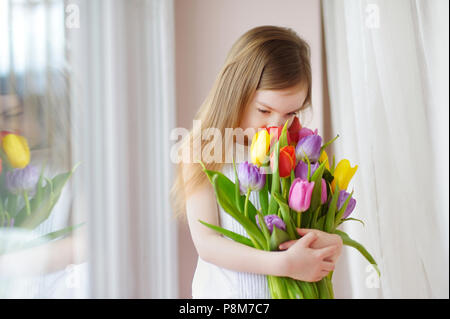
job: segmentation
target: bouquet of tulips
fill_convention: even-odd
[[[68,172],[60,174],[52,178],[44,177],[44,166],[40,169],[35,166],[30,164],[30,150],[27,141],[24,137],[8,131],[0,131],[0,230],[19,228],[30,231],[33,230],[50,216],[53,208],[57,202],[66,183],[74,172],[75,168]],[[65,235],[80,225],[72,226],[41,236],[37,242],[43,242],[43,239],[54,239]]]
[[[339,235],[342,239],[344,244],[356,248],[374,267],[380,276],[376,262],[363,246],[349,237],[346,233],[336,229],[339,225],[348,220],[358,220],[349,217],[356,205],[356,201],[353,197],[353,192],[347,193],[347,185],[357,170],[357,166],[351,167],[350,162],[344,158],[335,167],[335,160],[330,166],[325,148],[338,138],[338,135],[330,141],[322,145],[322,138],[314,131],[307,128],[302,128],[296,116],[288,131],[286,122],[283,127],[263,127],[254,136],[250,147],[251,163],[243,162],[237,167],[233,161],[235,180],[233,182],[220,172],[209,170],[200,162],[214,188],[218,204],[245,229],[248,237],[243,236],[226,229],[200,221],[204,225],[240,243],[259,249],[269,251],[279,250],[279,245],[286,241],[299,239],[300,235],[294,229],[299,228],[311,228]],[[271,296],[275,299],[324,299],[335,298],[331,281],[333,272],[318,282],[305,282],[286,277],[267,276]],[[252,191],[258,192],[261,210],[257,210],[249,200],[249,196]]]

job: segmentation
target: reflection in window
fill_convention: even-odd
[[[12,138],[7,135],[18,136],[26,140],[30,153],[29,162],[25,168],[14,165],[14,156],[4,143],[0,143],[0,152],[3,168],[0,174],[0,221],[8,221],[0,224],[0,298],[67,298],[86,297],[87,290],[86,279],[87,264],[84,260],[84,237],[86,225],[78,225],[84,218],[72,215],[73,197],[70,177],[58,193],[59,174],[70,171],[74,165],[71,161],[70,116],[70,78],[68,70],[64,20],[64,0],[33,1],[29,0],[0,0],[0,128],[2,140],[7,140],[7,144],[20,143],[21,139]],[[26,195],[20,187],[12,188],[13,174],[32,166],[36,167],[46,178]],[[57,201],[53,206],[51,201],[45,202],[45,196],[56,196]],[[36,195],[39,184],[43,190],[39,202]],[[76,229],[67,228],[76,225]],[[44,190],[51,190],[47,195]],[[16,188],[18,196],[14,197]],[[46,208],[50,215],[45,214]]]

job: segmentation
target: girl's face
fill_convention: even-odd
[[[261,127],[278,126],[283,126],[288,119],[288,127],[291,125],[294,118],[298,113],[303,105],[307,96],[307,86],[300,85],[292,88],[280,90],[257,90],[253,98],[247,106],[241,119],[239,127],[243,129],[252,128],[256,130]],[[248,141],[244,144],[248,145]]]
[[[38,122],[30,112],[24,112],[24,108],[21,104],[18,97],[15,95],[0,95],[0,131],[7,130],[26,137],[30,148],[33,148],[40,144],[42,134],[39,128]]]

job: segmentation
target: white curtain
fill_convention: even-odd
[[[89,228],[89,250],[92,281],[92,298],[177,298],[178,292],[175,222],[171,217],[168,193],[172,177],[168,143],[169,133],[175,122],[174,111],[173,2],[164,0],[133,0],[101,1],[82,0],[70,2],[79,7],[80,27],[68,30],[72,48],[73,78],[74,157],[76,161],[82,161],[81,174],[75,186],[87,196],[77,209],[87,211]]]
[[[366,227],[357,222],[347,222],[343,228],[349,235],[363,244],[378,262],[382,275],[378,283],[376,275],[367,262],[352,248],[346,248],[334,276],[336,298],[448,298],[449,285],[448,178],[449,174],[448,123],[449,102],[448,91],[448,31],[448,0],[372,0],[368,1],[350,0],[342,1],[322,0],[332,127],[332,132],[341,136],[334,144],[336,159],[347,158],[359,167],[350,187],[354,187],[357,206],[352,216],[366,221]]]

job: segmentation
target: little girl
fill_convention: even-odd
[[[227,214],[217,203],[214,191],[196,158],[190,163],[179,163],[177,179],[172,191],[176,212],[185,211],[193,241],[199,256],[197,266],[192,284],[192,298],[270,298],[266,275],[283,276],[305,281],[319,281],[332,270],[341,252],[342,242],[339,236],[311,229],[296,229],[302,237],[298,240],[286,242],[279,246],[280,251],[261,251],[233,241],[202,225],[199,220],[214,224],[248,237],[243,227]],[[290,29],[272,26],[261,26],[247,31],[232,47],[211,91],[194,118],[201,121],[202,128],[216,128],[225,136],[225,128],[256,129],[265,126],[282,126],[287,120],[289,126],[297,114],[311,105],[311,74],[309,45]],[[229,147],[223,141],[219,147],[222,152],[222,161],[205,164],[208,169],[221,171],[234,182],[234,171],[231,163],[225,163],[226,153],[234,155],[233,150],[237,143],[245,150],[244,158],[236,163],[249,159],[249,141],[253,136],[236,136],[236,142]],[[204,147],[199,151],[194,148],[211,142],[202,138],[201,131],[192,129],[182,148],[190,150],[190,154],[202,154]],[[258,195],[253,191],[249,200],[259,209]]]

